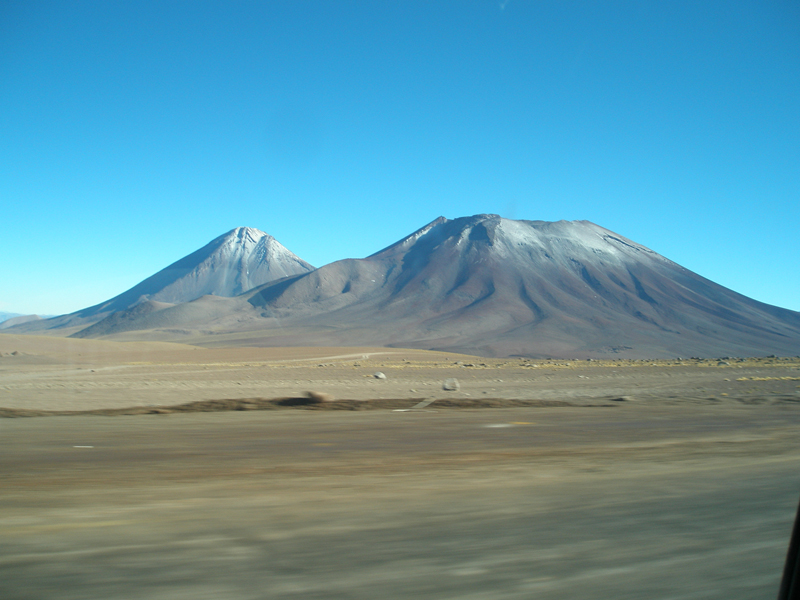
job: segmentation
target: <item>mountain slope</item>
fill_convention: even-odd
[[[271,236],[254,228],[240,227],[227,232],[200,249],[172,264],[119,295],[107,301],[71,314],[46,320],[28,327],[42,329],[72,326],[95,322],[107,315],[132,308],[143,302],[150,301],[173,304],[189,302],[205,295],[232,297],[270,281],[313,270],[312,266],[292,253]]]
[[[40,316],[34,314],[32,315],[17,315],[11,316],[0,321],[0,329],[7,329],[22,324],[41,320]]]
[[[0,311],[0,323],[7,321],[9,319],[22,316],[26,316],[22,313],[12,313],[8,312]]]
[[[204,295],[231,297],[270,281],[313,270],[312,266],[289,251],[270,235],[253,228],[239,227],[217,238],[202,248],[153,275],[122,294],[99,306],[102,312],[122,310],[144,299],[170,303],[188,302]]]
[[[299,278],[276,295],[277,285],[267,286],[253,293],[250,302],[285,320],[302,314],[307,322],[359,332],[359,343],[380,343],[501,355],[516,354],[590,355],[643,353],[647,355],[787,353],[800,351],[800,314],[756,302],[696,275],[643,246],[589,222],[510,221],[490,214],[451,220],[439,219],[404,239],[362,261],[338,262]]]
[[[108,335],[130,330],[158,328],[157,323],[209,331],[265,331],[263,337],[250,336],[251,343],[270,345],[381,345],[448,350],[486,355],[571,356],[575,357],[800,354],[800,313],[760,303],[706,280],[641,245],[587,221],[512,221],[489,214],[451,220],[440,218],[398,242],[366,258],[339,261],[309,272],[266,284],[237,297],[215,303],[213,325],[197,319],[194,303],[166,308],[139,320],[134,315],[113,326],[110,322],[86,334]]]

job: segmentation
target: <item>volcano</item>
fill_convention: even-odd
[[[158,333],[168,327],[207,336],[196,343],[211,344],[216,333],[239,333],[240,343],[254,345],[376,345],[441,350],[489,356],[618,357],[733,356],[800,353],[800,313],[761,303],[705,279],[636,242],[587,221],[515,221],[491,214],[451,219],[441,217],[394,244],[366,258],[337,261],[321,268],[264,284],[233,298],[203,298],[174,306],[154,305],[124,310],[79,333],[80,337],[103,337],[133,331]]]
[[[114,298],[80,311],[27,325],[28,331],[68,327],[95,322],[111,314],[131,309],[143,304],[162,308],[166,305],[186,303],[206,295],[229,297],[235,296],[270,281],[311,271],[315,268],[298,257],[265,232],[249,227],[238,227],[216,238],[198,250],[177,261]]]

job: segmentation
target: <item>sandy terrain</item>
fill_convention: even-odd
[[[26,412],[107,410],[135,407],[163,413],[132,416],[74,415],[0,419],[0,598],[194,599],[241,598],[752,598],[775,597],[800,488],[800,359],[616,362],[500,360],[384,348],[201,349],[172,344],[110,342],[0,335],[0,405],[9,416]],[[313,405],[291,402],[309,389],[329,393],[344,401]],[[222,412],[174,412],[177,405],[204,401],[193,410],[246,407]],[[445,392],[441,383],[457,376],[461,390]],[[423,410],[400,412],[424,399],[435,400]]]
[[[618,361],[495,359],[418,350],[383,348],[231,348],[209,349],[178,344],[145,342],[126,343],[33,336],[0,335],[0,408],[43,410],[83,410],[145,406],[159,407],[207,400],[302,397],[309,390],[327,393],[341,400],[414,399],[434,398],[543,400],[590,404],[626,397],[639,402],[706,404],[731,401],[741,403],[793,403],[800,400],[800,358],[700,360]],[[458,393],[441,389],[446,378],[457,378],[461,386]],[[387,379],[375,379],[377,372],[385,373]]]

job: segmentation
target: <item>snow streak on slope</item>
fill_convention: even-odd
[[[164,276],[173,280],[163,286],[159,285],[155,291],[141,295],[151,300],[174,303],[190,301],[203,295],[212,295],[230,297],[272,280],[310,271],[313,267],[293,254],[271,236],[257,229],[240,227],[216,239],[202,249],[175,263],[163,271]],[[141,284],[145,291],[148,280]]]
[[[213,295],[231,297],[270,281],[288,276],[311,271],[313,267],[293,254],[271,236],[257,229],[245,227],[239,227],[217,238],[199,250],[178,261],[105,304],[99,306],[103,312],[125,308],[145,300],[173,303],[187,302],[205,295]]]
[[[647,356],[758,354],[800,350],[800,314],[756,302],[702,278],[641,245],[587,221],[511,221],[491,214],[448,220],[441,217],[406,238],[363,260],[339,261],[284,283],[263,286],[249,295],[251,305],[261,307],[265,317],[279,319],[285,326],[299,321],[324,328],[328,337],[347,342],[392,345],[502,355],[600,356],[608,354]]]
[[[349,259],[274,279],[233,298],[225,298],[254,284],[253,272],[266,261],[271,265],[293,265],[299,260],[264,233],[240,227],[118,297],[87,312],[102,310],[107,318],[74,335],[100,337],[145,330],[165,340],[169,335],[214,336],[218,333],[243,333],[255,345],[378,345],[445,350],[495,356],[649,357],[800,354],[800,313],[763,304],[711,282],[631,240],[587,221],[513,221],[494,215],[477,215],[450,220],[441,217],[403,239],[364,259]],[[215,294],[186,302],[180,299],[200,294]]]
[[[205,246],[172,264],[119,295],[107,301],[71,314],[46,320],[31,327],[38,330],[71,326],[95,322],[111,313],[128,309],[146,301],[175,304],[188,302],[205,295],[232,297],[270,281],[314,270],[312,266],[295,255],[278,242],[275,238],[257,229],[246,227],[238,227],[215,239]]]

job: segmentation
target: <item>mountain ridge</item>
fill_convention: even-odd
[[[800,313],[760,303],[709,281],[640,244],[588,221],[512,221],[492,214],[449,219],[441,217],[366,258],[340,260],[314,270],[265,283],[237,297],[210,301],[201,299],[148,312],[149,316],[123,315],[97,324],[75,336],[114,336],[125,332],[149,330],[163,334],[168,329],[204,334],[208,344],[217,332],[248,334],[248,345],[376,345],[444,350],[495,356],[512,355],[602,357],[611,355],[651,357],[689,355],[800,354]]]
[[[219,236],[199,249],[187,255],[111,299],[75,312],[27,325],[22,332],[91,324],[117,312],[130,309],[143,302],[150,301],[172,304],[189,302],[205,295],[234,296],[272,280],[303,272],[312,271],[314,267],[291,252],[270,235],[258,229],[247,227],[237,227]]]

